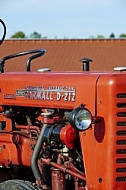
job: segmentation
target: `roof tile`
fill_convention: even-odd
[[[78,71],[82,70],[82,65],[79,61],[82,57],[90,58],[94,61],[90,64],[90,70],[95,71],[106,71],[113,70],[114,67],[121,66],[126,66],[126,52],[125,54],[126,46],[126,40],[124,39],[71,39],[65,40],[67,39],[57,40],[58,39],[50,40],[40,40],[42,39],[34,40],[17,40],[14,39],[10,40],[5,40],[1,46],[0,47],[0,59],[7,55],[13,54],[18,52],[30,50],[35,49],[44,49],[46,50],[46,54],[41,57],[36,59],[32,61],[31,69],[34,71],[40,68],[44,67],[48,67],[55,71]],[[22,71],[26,70],[26,62],[29,56],[29,55],[25,56],[11,59],[6,61],[5,71]]]

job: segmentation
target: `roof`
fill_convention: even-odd
[[[113,70],[114,67],[121,66],[126,66],[126,39],[75,39],[67,40],[69,39],[57,40],[58,39],[52,40],[45,40],[41,39],[29,40],[16,40],[5,40],[0,47],[0,59],[7,55],[13,54],[18,52],[36,49],[45,49],[46,53],[42,56],[32,61],[31,68],[34,71],[40,68],[50,68],[54,71],[82,71],[82,65],[79,60],[82,58],[89,58],[93,60],[90,64],[90,71],[108,71]],[[26,62],[29,55],[7,60],[6,62],[5,71],[22,71],[26,70]]]

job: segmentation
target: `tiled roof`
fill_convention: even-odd
[[[7,55],[13,54],[18,52],[30,50],[35,49],[45,49],[46,53],[42,57],[38,58],[32,62],[31,69],[32,70],[34,71],[40,68],[47,67],[51,68],[54,71],[81,71],[82,69],[82,64],[78,61],[83,57],[92,59],[93,61],[90,65],[90,70],[95,71],[106,71],[113,70],[114,67],[121,66],[126,66],[126,40],[124,39],[79,39],[67,40],[69,39],[60,40],[54,39],[56,40],[5,40],[1,46],[0,47],[0,59]],[[26,68],[26,61],[28,57],[29,56],[24,56],[22,57],[15,58],[6,61],[5,71],[24,71]]]

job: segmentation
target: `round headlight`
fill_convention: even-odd
[[[79,107],[75,109],[71,112],[69,120],[71,125],[74,129],[83,131],[84,130],[88,129],[90,127],[92,120],[92,116],[89,110],[85,108],[81,107]]]

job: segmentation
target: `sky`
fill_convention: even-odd
[[[34,32],[38,32],[42,37],[46,37],[49,39],[65,39],[63,38],[72,39],[77,39],[94,38],[100,35],[104,36],[105,38],[109,38],[110,34],[114,33],[115,37],[118,38],[120,34],[126,34],[126,0],[21,0],[0,0],[0,17],[5,23],[7,27],[7,32],[6,39],[8,39],[14,34],[19,31],[22,31],[28,38]],[[0,25],[0,38],[1,38],[3,31],[2,25]]]

